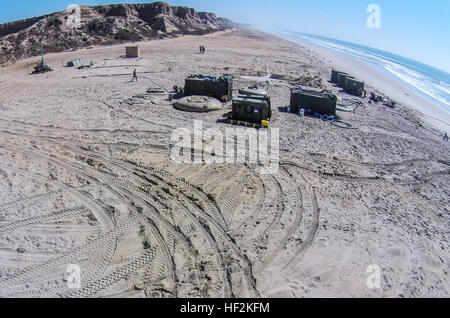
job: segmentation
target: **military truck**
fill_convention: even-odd
[[[189,96],[196,95],[213,97],[224,102],[231,100],[232,98],[233,83],[234,75],[230,74],[225,74],[217,78],[218,77],[213,76],[195,75],[190,75],[185,81],[184,95]]]
[[[324,115],[336,115],[337,96],[328,91],[322,91],[311,89],[307,89],[300,87],[292,87],[291,90],[290,106],[292,112],[297,113],[301,110],[300,109],[310,110],[314,113],[318,113]]]

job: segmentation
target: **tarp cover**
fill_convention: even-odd
[[[69,67],[76,67],[89,66],[92,64],[85,58],[80,58],[68,62],[67,65]]]

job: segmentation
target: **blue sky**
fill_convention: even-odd
[[[237,22],[248,23],[263,29],[282,29],[320,35],[362,44],[391,52],[408,57],[441,69],[450,72],[450,0],[319,0],[208,0],[173,0],[168,2],[173,5],[186,5],[195,8],[200,11],[210,11],[232,19]],[[44,14],[65,9],[71,3],[87,5],[110,3],[122,3],[128,1],[76,0],[47,0],[43,1],[31,0],[14,1],[8,0],[0,0],[0,23]],[[381,9],[381,29],[370,29],[366,27],[366,20],[369,15],[366,11],[368,4],[378,4]],[[130,1],[135,2],[153,2],[151,1]]]

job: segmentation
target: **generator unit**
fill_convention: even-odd
[[[364,89],[364,82],[356,80],[357,79],[347,78],[345,84],[344,90],[348,93],[359,97],[365,97],[366,93],[366,91]]]
[[[185,81],[184,95],[187,96],[197,95],[213,97],[217,99],[225,102],[232,99],[233,81],[234,76],[230,74],[226,74],[219,77],[199,75],[190,75]]]
[[[241,121],[250,123],[259,124],[270,121],[272,115],[270,97],[254,96],[240,96],[233,99],[232,108],[232,112],[231,119],[235,121]]]
[[[338,82],[338,79],[339,75],[348,75],[347,73],[338,71],[336,70],[332,70],[331,77],[331,82],[335,84],[339,83]]]
[[[337,86],[341,88],[345,88],[345,84],[347,79],[354,79],[354,77],[344,73],[339,73],[341,74],[338,74]]]
[[[41,74],[54,71],[53,70],[53,69],[45,63],[44,59],[40,60],[42,61],[37,62],[37,64],[34,68],[34,69],[31,74],[33,75],[37,74]]]
[[[259,100],[266,101],[270,108],[271,106],[271,100],[269,96],[267,95],[252,95],[242,94],[244,95],[239,95],[238,98],[250,99],[254,99]]]
[[[324,115],[336,115],[337,96],[327,91],[307,90],[301,87],[295,87],[291,89],[291,97],[290,102],[291,112],[298,113],[302,108],[306,110],[310,110],[314,113],[318,113]]]

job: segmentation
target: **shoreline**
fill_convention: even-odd
[[[348,73],[365,82],[366,86],[373,88],[380,93],[389,97],[393,100],[415,110],[421,114],[421,118],[435,129],[438,130],[440,135],[444,135],[444,133],[450,134],[450,114],[423,96],[414,91],[400,81],[380,70],[370,65],[351,56],[326,48],[306,42],[307,41],[296,40],[273,33],[270,34],[305,48],[324,58],[323,67],[330,68],[335,68]]]

